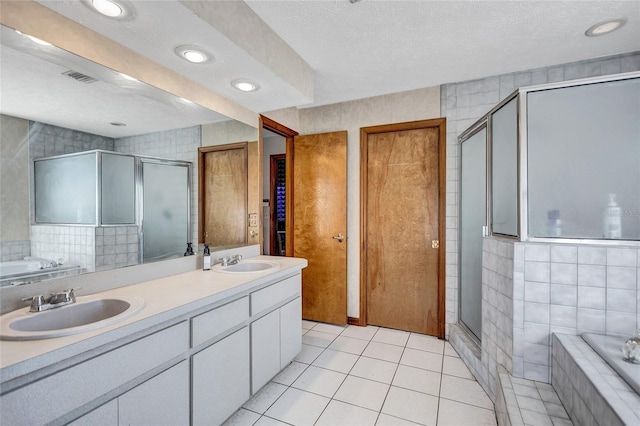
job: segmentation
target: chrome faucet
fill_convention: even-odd
[[[56,293],[52,293],[50,297],[45,299],[45,297],[41,295],[37,295],[32,297],[23,298],[22,301],[31,301],[30,312],[40,312],[70,304],[76,302],[74,291],[81,288],[75,288]]]
[[[241,259],[242,261],[242,255],[237,254],[229,257],[224,257],[220,259],[219,258],[219,262],[223,265],[221,266],[228,266],[237,264]]]

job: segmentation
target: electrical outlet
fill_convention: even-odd
[[[249,215],[249,227],[257,227],[258,225],[258,218],[257,213],[252,213],[250,214]]]

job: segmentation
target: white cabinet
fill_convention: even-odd
[[[278,309],[255,321],[251,325],[251,341],[252,393],[255,393],[280,371],[281,367],[280,360],[280,314]]]
[[[213,344],[192,357],[192,387],[193,425],[219,425],[232,414],[248,400],[250,396],[249,328],[245,327]]]
[[[252,394],[254,394],[290,363],[301,350],[302,340],[301,330],[302,326],[301,307],[301,297],[297,297],[283,306],[251,323],[251,354],[252,376]]]
[[[299,297],[280,308],[280,341],[281,345],[280,364],[281,369],[285,368],[300,352],[302,348],[302,316],[301,297]]]
[[[140,425],[157,426],[188,425],[190,417],[189,406],[190,393],[189,382],[190,369],[188,360],[185,360],[118,397],[118,426],[133,426]]]
[[[118,425],[118,402],[116,398],[79,418],[69,424],[69,426],[83,426],[106,425]]]
[[[117,425],[122,426],[159,426],[188,425],[190,417],[189,406],[189,361],[185,360],[134,388],[115,399],[103,405],[74,421],[69,426]]]

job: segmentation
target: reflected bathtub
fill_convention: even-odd
[[[70,275],[76,275],[84,271],[79,265],[61,265],[53,267],[49,267],[43,268],[42,262],[37,260],[19,260],[17,261],[0,262],[0,287],[12,286],[41,281],[47,279]]]

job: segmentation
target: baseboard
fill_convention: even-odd
[[[362,324],[360,318],[348,317],[347,322],[349,325],[362,326],[366,326],[366,324]]]

